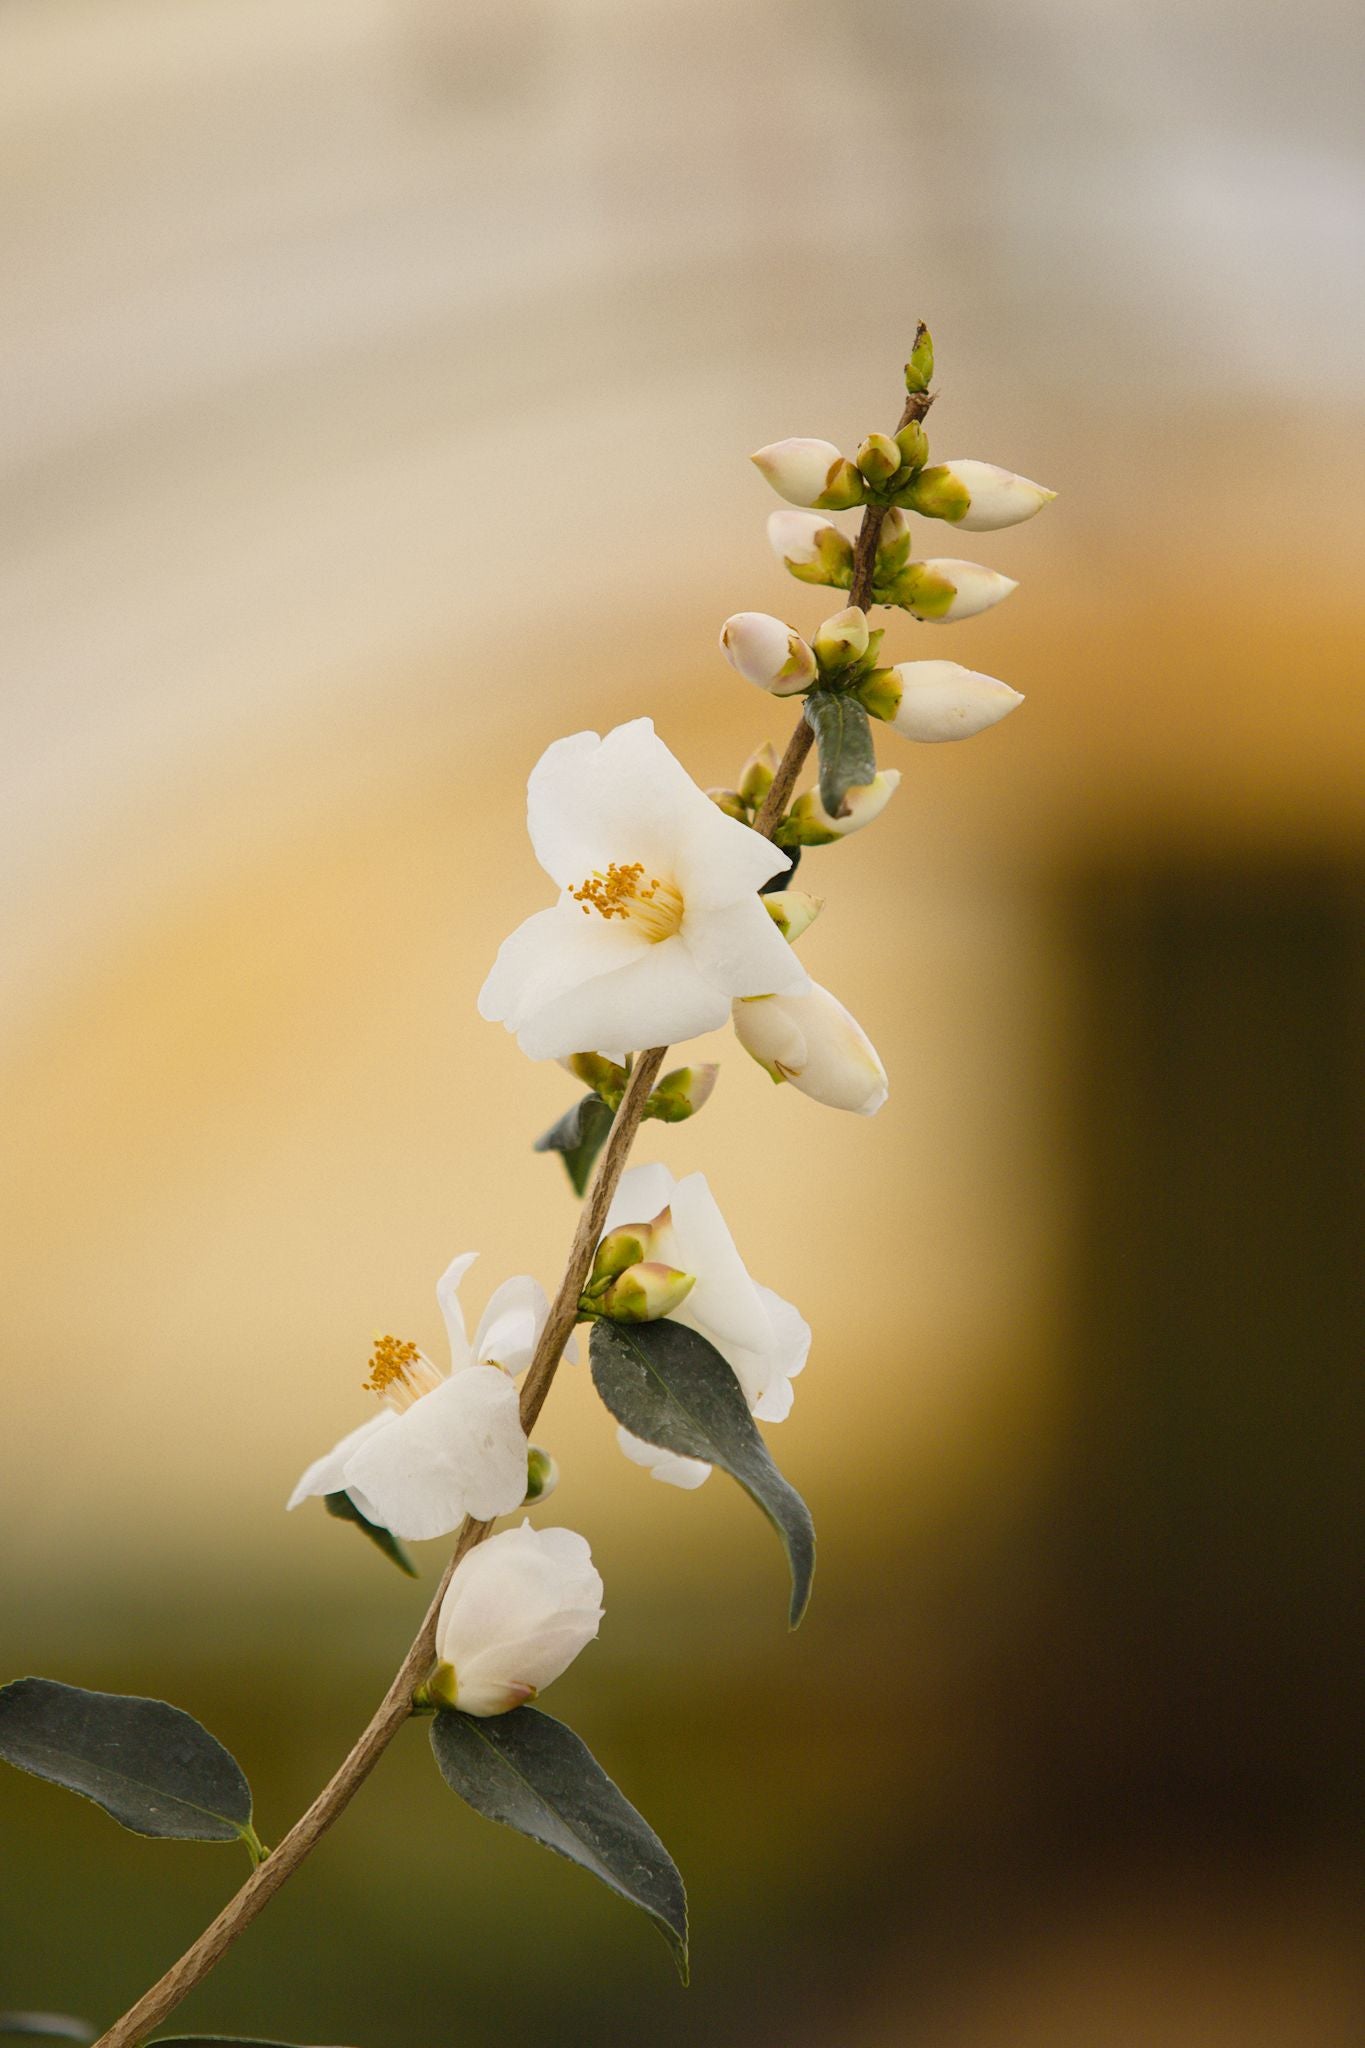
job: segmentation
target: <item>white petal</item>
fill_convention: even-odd
[[[950,661],[929,660],[898,664],[895,672],[902,684],[902,696],[892,722],[894,729],[909,739],[924,742],[945,742],[972,736],[997,722],[1024,701],[1022,695],[997,679]]]
[[[515,1383],[494,1367],[473,1366],[457,1373],[398,1416],[388,1428],[359,1447],[346,1466],[346,1484],[355,1483],[376,1508],[379,1520],[397,1535],[417,1541],[453,1531],[466,1513],[485,1520],[513,1511],[525,1497],[527,1441],[520,1424]]]
[[[769,1342],[770,1326],[763,1305],[703,1174],[696,1172],[678,1181],[670,1204],[674,1238],[681,1270],[695,1274],[695,1283],[684,1303],[679,1317],[715,1341],[762,1349]]]
[[[358,1446],[396,1419],[392,1410],[385,1408],[344,1437],[331,1451],[315,1461],[307,1468],[288,1499],[287,1510],[291,1510],[308,1498],[346,1490],[345,1468],[352,1453]]]
[[[599,741],[595,734],[580,734],[551,746],[533,771],[528,789],[528,824],[537,859],[564,889],[615,862],[643,861],[651,874],[674,881],[673,855],[687,814],[695,811],[720,820],[720,814],[654,731],[652,721],[644,717],[616,727]]]
[[[712,1467],[709,1463],[663,1450],[636,1437],[619,1425],[617,1431],[618,1446],[629,1460],[649,1470],[651,1478],[688,1490],[697,1488],[711,1475]]]
[[[789,942],[783,936],[756,894],[721,908],[687,911],[680,935],[698,969],[708,981],[732,997],[743,997],[805,992],[811,981]]]
[[[808,1358],[812,1337],[811,1328],[793,1305],[762,1284],[757,1290],[769,1320],[769,1339],[762,1351],[742,1352],[732,1348],[727,1355],[757,1419],[777,1422],[786,1418],[793,1404],[792,1380],[803,1370]]]
[[[585,1047],[608,1047],[636,1051],[660,1044],[677,1043],[723,1024],[730,1005],[723,993],[699,975],[686,947],[676,936],[651,946],[627,965],[564,994],[524,1021],[516,1033],[523,1051],[532,1059],[555,1058]]]
[[[464,1276],[478,1257],[478,1252],[470,1252],[454,1258],[437,1283],[436,1295],[446,1327],[451,1354],[452,1370],[459,1371],[470,1363],[471,1357],[463,1314],[458,1297],[458,1288]]]
[[[670,1171],[661,1161],[631,1166],[622,1176],[604,1222],[603,1235],[622,1224],[652,1221],[669,1203],[677,1181]]]
[[[680,816],[673,854],[673,876],[689,914],[756,896],[763,883],[791,867],[790,857],[748,826],[726,816],[709,798],[696,790],[701,805],[691,806]]]
[[[490,1299],[480,1320],[473,1347],[477,1364],[496,1364],[515,1378],[529,1365],[550,1307],[544,1290],[532,1276],[520,1275],[503,1282]]]
[[[649,940],[632,920],[603,918],[564,896],[554,907],[531,915],[504,941],[478,996],[479,1015],[517,1030],[524,1021],[565,992],[616,969],[648,949]]]

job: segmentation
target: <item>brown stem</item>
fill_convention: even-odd
[[[437,1619],[444,1594],[461,1559],[488,1535],[494,1524],[465,1519],[421,1627],[373,1717],[331,1779],[292,1828],[185,1953],[97,2042],[94,2048],[137,2048],[206,1976],[304,1860],[350,1802],[411,1713],[413,1691],[426,1679],[434,1662]],[[635,1063],[580,1214],[565,1270],[523,1384],[519,1410],[528,1433],[541,1412],[578,1313],[578,1304],[605,1218],[667,1048],[662,1046],[641,1052]],[[795,729],[754,828],[769,838],[785,809],[814,735],[803,717]],[[883,508],[868,507],[856,542],[850,604],[867,605],[871,597],[877,535],[885,514]],[[922,417],[931,401],[928,396],[910,399],[900,424]]]

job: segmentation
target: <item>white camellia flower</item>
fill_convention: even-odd
[[[778,1082],[786,1081],[818,1102],[864,1115],[872,1115],[887,1101],[888,1083],[883,1064],[861,1026],[828,990],[815,983],[805,995],[735,1002],[733,1013],[735,1030],[742,1047]]]
[[[535,854],[562,891],[556,905],[529,918],[504,942],[478,999],[482,1016],[506,1024],[530,1058],[560,1058],[589,1048],[615,1059],[643,1048],[685,1040],[724,1022],[732,996],[800,990],[809,982],[765,911],[757,890],[790,863],[788,857],[746,826],[726,816],[694,783],[644,718],[607,733],[584,732],[551,744],[531,774],[528,791],[528,823]]]
[[[694,1286],[669,1319],[697,1331],[723,1355],[734,1371],[754,1416],[776,1422],[789,1414],[794,1397],[792,1382],[807,1362],[811,1330],[794,1306],[750,1277],[703,1174],[695,1173],[677,1181],[662,1163],[631,1167],[622,1179],[607,1215],[605,1231],[636,1222],[652,1226],[651,1251],[694,1275]],[[658,1479],[686,1488],[699,1486],[712,1470],[708,1463],[661,1450],[618,1427],[618,1441],[626,1455]]]
[[[1056,493],[994,464],[971,459],[957,459],[921,469],[911,488],[912,507],[925,515],[940,518],[971,531],[994,531],[1027,521],[1055,498]]]
[[[929,660],[897,664],[893,672],[901,686],[901,697],[890,722],[904,737],[923,742],[943,742],[971,736],[1001,720],[1024,701],[1022,694],[1001,681],[949,661]]]
[[[812,650],[798,633],[774,616],[754,611],[732,615],[721,628],[720,645],[728,660],[741,676],[775,695],[785,696],[799,693],[811,687],[817,679],[817,664]]]
[[[309,1497],[345,1491],[366,1518],[403,1538],[419,1540],[449,1533],[468,1514],[487,1520],[513,1511],[526,1498],[528,1442],[520,1422],[515,1377],[529,1364],[549,1310],[544,1290],[528,1275],[507,1280],[491,1296],[470,1346],[458,1298],[458,1284],[478,1254],[467,1253],[452,1261],[436,1288],[450,1343],[452,1369],[447,1377],[412,1343],[387,1335],[375,1341],[367,1387],[385,1403],[380,1411],[307,1468],[286,1505],[291,1510]]]
[[[585,1538],[560,1526],[536,1530],[528,1521],[494,1535],[466,1553],[454,1571],[439,1612],[436,1634],[438,1669],[427,1691],[446,1705],[478,1717],[496,1716],[527,1703],[562,1673],[598,1632],[603,1615],[603,1585]]]

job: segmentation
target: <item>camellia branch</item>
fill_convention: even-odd
[[[493,1523],[466,1518],[423,1622],[373,1717],[331,1779],[288,1833],[180,1959],[97,2042],[94,2048],[137,2048],[203,1979],[293,1874],[348,1805],[413,1710],[413,1697],[435,1664],[437,1620],[444,1596],[459,1562],[491,1532]],[[540,1414],[579,1313],[579,1303],[610,1206],[668,1048],[659,1045],[638,1055],[583,1205],[565,1270],[529,1367],[520,1395],[520,1419],[527,1434]],[[795,728],[753,829],[771,839],[815,737],[804,716]],[[871,602],[877,543],[886,511],[881,505],[868,505],[855,544],[849,605],[865,607]],[[925,393],[911,395],[899,426],[922,419],[932,399]]]

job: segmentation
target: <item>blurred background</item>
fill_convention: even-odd
[[[1010,604],[945,636],[893,618],[894,657],[949,654],[1026,692],[1020,715],[963,748],[881,747],[905,781],[876,830],[808,859],[800,880],[829,900],[802,953],[866,1024],[893,1077],[889,1106],[867,1124],[774,1089],[725,1037],[713,1105],[640,1151],[708,1174],[755,1275],[800,1300],[817,1339],[775,1454],[812,1505],[823,1547],[813,1611],[791,1640],[777,1543],[723,1478],[683,1496],[624,1463],[583,1374],[564,1374],[539,1432],[564,1467],[552,1514],[589,1534],[609,1589],[604,1634],[552,1697],[671,1846],[691,1886],[696,1981],[684,1996],[647,1924],[579,1874],[461,1809],[412,1732],[288,1891],[184,2010],[186,2024],[373,2048],[621,2041],[873,2048],[1351,2048],[1362,2040],[1361,1067],[1365,857],[1360,332],[1365,313],[1365,17],[1345,0],[1146,0],[745,0],[9,0],[0,10],[3,1027],[2,1668],[172,1698],[243,1759],[265,1840],[277,1839],[369,1713],[428,1597],[322,1510],[281,1513],[298,1470],[366,1412],[358,1385],[376,1328],[440,1345],[433,1281],[456,1250],[481,1247],[469,1307],[513,1270],[556,1280],[576,1211],[558,1164],[528,1148],[574,1093],[474,1012],[499,937],[547,898],[521,826],[524,775],[552,737],[647,711],[702,784],[723,783],[791,714],[738,682],[714,644],[730,611],[774,608],[807,630],[830,608],[771,559],[750,448],[789,433],[855,441],[894,422],[916,317],[937,339],[936,453],[998,460],[1060,491],[1045,519],[952,545],[1021,579]],[[136,1841],[81,1801],[7,1774],[0,2003],[115,2015],[180,1951],[242,1875],[231,1850]]]

